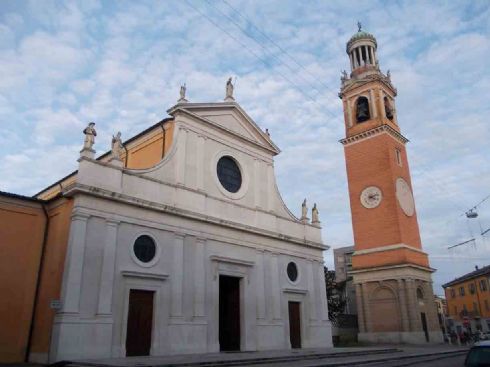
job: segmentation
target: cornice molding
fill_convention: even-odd
[[[376,127],[350,137],[342,139],[339,142],[345,146],[353,144],[361,141],[367,138],[370,138],[381,134],[386,133],[392,136],[399,141],[404,144],[410,141],[400,133],[387,124],[383,124],[383,125]]]
[[[246,232],[264,236],[278,240],[293,243],[312,248],[323,250],[328,250],[329,246],[313,241],[302,238],[288,236],[274,231],[253,227],[240,223],[221,219],[183,209],[134,197],[124,194],[118,193],[84,184],[76,183],[66,188],[64,194],[70,196],[77,194],[84,194],[130,205],[167,213],[191,219],[218,225]]]

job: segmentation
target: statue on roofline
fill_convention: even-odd
[[[301,220],[306,221],[308,219],[307,214],[308,210],[306,202],[307,202],[306,198],[305,198],[302,204],[302,211]]]
[[[83,150],[88,150],[92,151],[93,150],[93,146],[95,142],[95,136],[97,136],[97,134],[95,128],[94,129],[95,123],[93,122],[89,122],[88,126],[82,131],[85,135]]]
[[[226,85],[226,92],[225,101],[232,101],[234,100],[233,93],[234,91],[234,87],[232,83],[232,77],[230,77],[227,82]]]
[[[312,222],[313,224],[317,223],[316,224],[320,223],[319,218],[319,213],[316,202],[314,205],[312,209]]]
[[[122,156],[124,147],[121,138],[121,132],[118,132],[115,137],[113,134],[111,145],[111,160],[122,160]]]

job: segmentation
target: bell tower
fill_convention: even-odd
[[[431,276],[434,269],[430,268],[427,254],[423,252],[412,190],[406,147],[407,139],[402,135],[398,122],[395,104],[397,92],[391,81],[390,72],[381,72],[377,56],[377,41],[373,35],[362,30],[359,23],[359,29],[347,43],[346,51],[349,57],[351,70],[349,75],[344,70],[341,80],[341,89],[339,95],[343,102],[346,137],[340,141],[344,145],[355,248],[352,260],[352,274],[356,289],[359,330],[359,340],[374,342],[438,343],[442,341],[434,301]]]

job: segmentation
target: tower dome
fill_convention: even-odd
[[[377,48],[377,42],[375,37],[371,34],[362,30],[361,23],[358,23],[358,32],[353,35],[347,43],[346,47],[346,51],[349,56],[351,65],[351,70],[354,75],[365,71],[376,69],[378,64],[376,52]]]

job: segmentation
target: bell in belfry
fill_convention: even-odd
[[[357,103],[356,118],[357,122],[362,122],[370,119],[369,108],[368,99],[365,97],[359,97]]]

